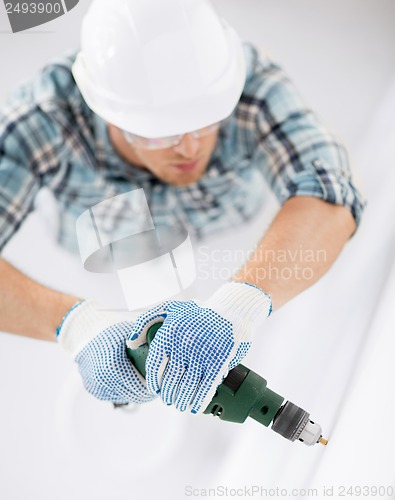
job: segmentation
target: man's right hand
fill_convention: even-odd
[[[94,301],[83,301],[73,306],[66,314],[58,330],[58,342],[75,358],[85,387],[89,393],[101,400],[106,400],[117,404],[136,403],[145,403],[151,401],[157,396],[147,391],[145,379],[138,372],[127,357],[126,348],[126,341],[133,327],[133,323],[128,321],[122,321],[118,314],[100,310]]]

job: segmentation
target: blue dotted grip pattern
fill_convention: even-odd
[[[104,330],[86,345],[77,355],[76,359],[84,386],[88,392],[97,398],[119,404],[134,403],[144,403],[152,401],[156,396],[147,390],[146,383],[144,379],[133,366],[127,356],[126,349],[126,341],[134,324],[126,321],[115,324]]]
[[[155,394],[160,394],[163,402],[169,405],[175,405],[178,410],[183,411],[189,409],[193,414],[206,409],[201,405],[210,403],[206,399],[209,393],[219,385],[231,369],[238,365],[250,348],[252,342],[236,342],[232,323],[208,307],[202,307],[194,302],[171,301],[161,306],[145,312],[137,318],[133,331],[128,338],[135,340],[140,336],[144,337],[149,327],[158,316],[158,310],[167,311],[162,316],[164,322],[151,343],[146,362],[146,376],[148,389]]]

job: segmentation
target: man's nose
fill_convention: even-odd
[[[186,158],[190,158],[192,159],[196,156],[199,146],[199,139],[195,138],[192,133],[186,133],[183,137],[179,144],[174,147],[174,151]]]

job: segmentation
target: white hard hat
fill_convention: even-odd
[[[81,49],[72,68],[73,74],[84,99],[92,110],[106,121],[134,134],[149,138],[162,137],[190,132],[219,121],[230,115],[239,100],[245,81],[245,67],[242,44],[234,30],[216,14],[209,0],[94,0],[83,21]]]

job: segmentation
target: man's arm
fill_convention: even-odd
[[[234,277],[234,281],[252,283],[271,295],[274,311],[316,282],[330,267],[355,229],[356,225],[353,217],[348,209],[342,206],[334,205],[313,197],[293,197],[286,201],[250,259]]]
[[[4,260],[0,258],[0,331],[18,334],[42,340],[54,341],[56,329],[66,313],[79,299],[47,288],[27,277]]]

